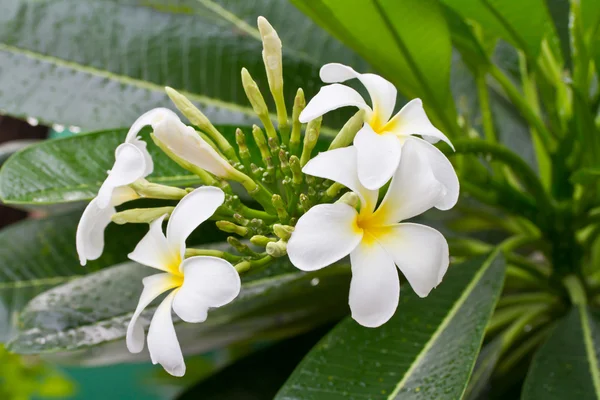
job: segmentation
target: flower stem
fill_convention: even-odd
[[[241,261],[242,257],[224,251],[207,249],[203,249],[187,248],[185,254],[185,258],[196,256],[209,256],[221,258],[227,261],[232,262],[236,262]]]

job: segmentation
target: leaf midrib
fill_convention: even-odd
[[[499,250],[495,250],[485,261],[477,273],[473,277],[469,284],[463,291],[461,295],[436,330],[419,354],[412,363],[410,367],[404,375],[402,380],[397,385],[388,398],[389,399],[394,399],[412,375],[414,371],[419,365],[421,361],[437,341],[439,337],[446,328],[478,284],[481,278],[485,273],[499,253]],[[463,394],[466,389],[466,385],[463,389]]]

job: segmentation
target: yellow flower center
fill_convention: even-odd
[[[379,214],[380,213],[360,213],[355,219],[353,228],[356,233],[363,233],[363,243],[372,244],[376,242],[376,238],[384,236],[390,232],[391,228],[383,225],[383,220]]]

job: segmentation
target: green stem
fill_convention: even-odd
[[[556,141],[541,119],[529,105],[523,96],[500,68],[493,64],[490,64],[490,73],[503,89],[511,101],[517,108],[525,119],[534,127],[540,138],[547,152],[550,153],[554,152],[556,145]]]
[[[577,305],[587,305],[587,297],[585,289],[581,281],[577,276],[573,275],[569,275],[563,278],[563,283],[569,295],[572,304]]]
[[[497,143],[498,139],[495,131],[491,109],[489,101],[489,94],[486,82],[486,71],[480,70],[475,76],[479,102],[483,128],[486,140],[493,143]]]
[[[502,297],[498,302],[497,307],[499,308],[524,304],[531,303],[551,304],[557,302],[559,298],[549,293],[543,292],[529,292],[527,293],[522,293],[514,294]]]
[[[185,254],[185,258],[196,256],[210,256],[220,258],[230,262],[236,262],[241,260],[242,258],[241,256],[237,256],[227,252],[218,250],[203,249],[187,248]]]

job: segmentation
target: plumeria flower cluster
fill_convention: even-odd
[[[110,223],[149,223],[149,231],[128,256],[131,260],[161,272],[146,277],[139,285],[144,287],[126,333],[126,345],[133,354],[144,349],[146,325],[148,348],[152,362],[161,364],[170,375],[181,376],[185,373],[185,360],[174,329],[172,312],[187,323],[205,322],[211,308],[221,307],[235,300],[242,289],[240,275],[264,268],[277,258],[286,257],[301,271],[317,271],[350,255],[352,278],[348,299],[353,318],[366,327],[377,327],[391,318],[397,308],[400,290],[397,266],[418,295],[425,296],[441,281],[449,265],[448,246],[442,234],[431,228],[406,221],[433,207],[446,211],[456,203],[459,189],[453,166],[431,142],[449,140],[429,122],[419,99],[412,101],[390,120],[396,101],[396,88],[378,75],[360,74],[341,64],[324,65],[320,77],[328,84],[306,105],[303,90],[298,88],[289,120],[283,89],[281,41],[272,26],[261,16],[257,22],[263,42],[263,56],[268,83],[276,108],[276,126],[258,86],[246,68],[241,73],[242,86],[262,128],[256,125],[246,132],[239,129],[228,138],[187,98],[172,88],[165,89],[178,110],[191,122],[187,126],[174,111],[161,107],[145,113],[131,126],[124,143],[116,148],[114,164],[101,187],[82,215],[75,239],[81,265],[102,256],[105,230]],[[153,160],[141,135],[148,126],[153,143],[178,165],[195,175],[202,184],[198,187],[179,188],[152,182]],[[328,148],[315,156],[321,130],[322,115],[342,106],[357,106],[360,110],[340,130]],[[232,251],[187,247],[186,240],[200,224],[210,221],[227,234]],[[179,203],[147,208],[121,208],[124,203],[141,198],[150,198]],[[371,97],[370,107],[355,90],[338,83],[356,77],[365,85]],[[160,299],[151,319],[147,321],[145,310]],[[246,192],[243,197],[232,188],[238,186]],[[247,141],[252,140],[259,151],[252,151]]]

